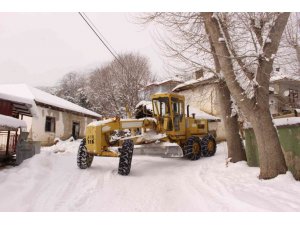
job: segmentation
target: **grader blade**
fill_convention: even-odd
[[[139,145],[135,145],[134,148],[134,154],[141,155],[145,155],[160,156],[164,158],[178,158],[183,157],[183,152],[180,146],[174,143],[164,142],[160,143],[156,143]]]

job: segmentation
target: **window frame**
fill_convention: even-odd
[[[56,129],[56,119],[55,117],[47,116],[46,115],[45,122],[45,132],[54,133],[55,133]],[[50,120],[50,130],[46,129],[48,128],[49,118]]]

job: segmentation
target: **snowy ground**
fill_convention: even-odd
[[[202,158],[197,161],[190,161],[183,159],[168,159],[155,156],[134,155],[131,173],[127,178],[117,174],[118,158],[95,158],[92,167],[86,171],[78,169],[76,163],[76,153],[79,142],[75,142],[61,142],[55,146],[43,148],[41,154],[37,155],[30,159],[26,160],[18,167],[0,169],[0,190],[1,196],[0,211],[300,211],[300,182],[296,182],[290,173],[278,177],[272,180],[265,181],[258,179],[259,169],[247,167],[245,162],[229,164],[227,168],[225,162],[226,154],[226,143],[219,144],[216,155],[211,158]]]

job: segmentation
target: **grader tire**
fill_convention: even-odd
[[[210,134],[202,138],[201,143],[201,150],[202,156],[206,157],[210,157],[214,155],[216,151],[216,143],[215,138],[211,135]]]
[[[198,160],[201,156],[201,148],[200,141],[199,137],[193,136],[191,137],[189,137],[184,146],[184,155],[187,159],[194,160]]]
[[[132,140],[125,140],[123,144],[121,149],[119,150],[121,154],[120,157],[118,171],[119,174],[122,175],[126,176],[127,175],[130,173],[132,158],[134,145]]]
[[[83,139],[80,144],[78,151],[77,158],[77,166],[81,169],[86,169],[91,166],[94,156],[88,153],[85,145],[86,143],[85,139]]]

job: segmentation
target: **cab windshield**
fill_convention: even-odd
[[[154,114],[154,115],[165,116],[167,115],[168,116],[170,115],[169,102],[169,98],[165,97],[161,97],[159,98],[153,99],[153,104],[154,110],[153,108]]]

